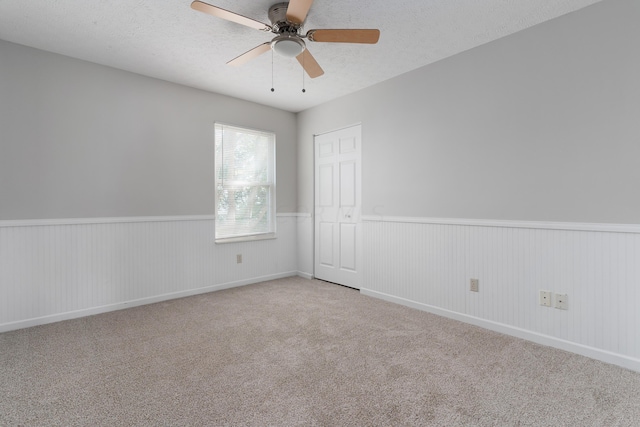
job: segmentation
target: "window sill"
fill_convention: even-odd
[[[221,244],[243,242],[263,240],[276,239],[276,233],[266,233],[264,234],[255,235],[223,238],[215,239],[215,244]]]

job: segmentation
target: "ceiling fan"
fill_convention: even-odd
[[[190,3],[193,9],[199,11],[262,31],[277,34],[273,39],[258,46],[231,60],[227,64],[237,66],[241,65],[271,49],[277,53],[287,57],[296,57],[310,78],[317,78],[325,73],[306,47],[304,39],[313,42],[351,43],[374,44],[378,42],[380,33],[379,29],[312,29],[301,35],[301,29],[310,8],[314,0],[292,0],[275,4],[269,8],[268,15],[271,25],[266,24],[221,8],[197,0]]]

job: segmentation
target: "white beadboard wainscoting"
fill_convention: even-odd
[[[300,213],[298,217],[297,230],[297,259],[298,275],[305,278],[310,279],[314,278],[314,226],[314,222],[312,214],[308,213]]]
[[[579,224],[439,219],[364,217],[363,221],[364,233],[364,287],[362,293],[438,314],[493,330],[573,352],[640,372],[640,225]],[[539,290],[568,294],[568,311],[539,305]],[[479,279],[479,293],[469,291],[471,277]]]
[[[221,244],[214,244],[214,216],[84,219],[70,220],[0,221],[0,332],[73,318],[288,276],[296,275],[297,214],[277,214],[277,239]],[[242,254],[242,264],[236,263],[236,254]]]

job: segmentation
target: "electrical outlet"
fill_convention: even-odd
[[[566,294],[555,294],[555,308],[565,310],[569,309],[568,308],[568,295]]]
[[[242,263],[242,254],[237,254],[236,259],[238,264]]]
[[[541,290],[540,292],[539,299],[540,305],[548,307],[552,307],[551,299],[552,301],[552,292],[550,291]]]
[[[479,279],[470,279],[470,291],[477,292],[479,292]]]

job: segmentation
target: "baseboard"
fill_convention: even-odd
[[[477,326],[490,330],[523,339],[540,344],[570,352],[635,371],[640,372],[640,359],[635,358],[583,345],[511,326],[452,311],[372,290],[360,288],[361,294],[395,303]]]
[[[263,276],[200,288],[170,293],[123,302],[102,306],[61,313],[2,324],[0,324],[0,333],[67,320],[130,308],[175,299],[227,289],[237,287],[298,275],[296,271],[286,272]]]
[[[308,273],[300,271],[298,271],[297,274],[297,276],[310,280],[314,278],[313,274],[312,273]]]

